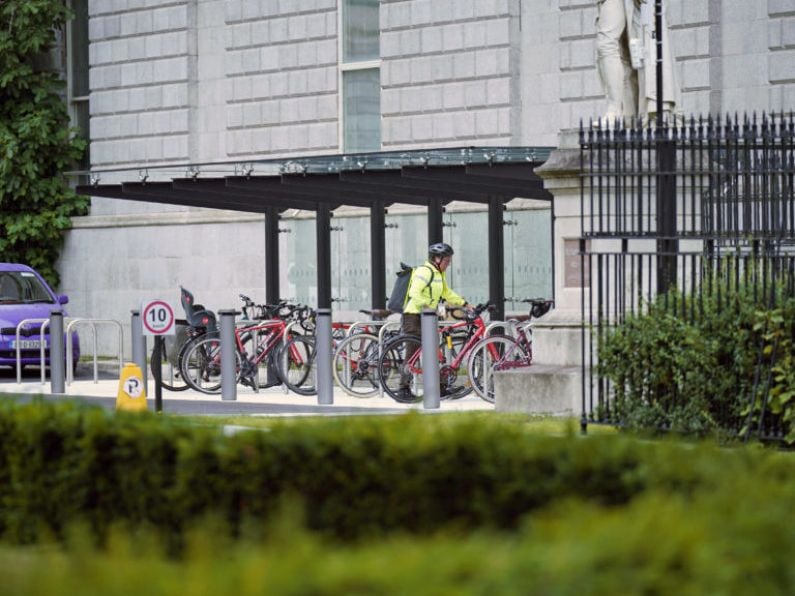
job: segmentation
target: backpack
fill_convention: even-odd
[[[402,313],[405,304],[412,275],[414,268],[401,262],[400,269],[396,274],[397,278],[394,283],[386,308],[394,313]],[[433,279],[433,274],[426,287],[430,286]]]

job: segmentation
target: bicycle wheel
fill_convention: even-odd
[[[421,361],[421,341],[419,337],[410,335],[398,335],[386,343],[378,362],[378,375],[380,383],[386,393],[394,400],[400,403],[415,403],[421,401],[423,397],[423,391]]]
[[[494,372],[522,367],[530,365],[530,358],[518,343],[512,337],[500,335],[493,335],[482,339],[472,348],[468,363],[468,370],[471,384],[477,394],[487,402],[494,403]]]
[[[334,378],[339,387],[351,396],[365,398],[376,394],[380,387],[378,376],[379,341],[377,336],[367,333],[356,333],[342,340],[337,347],[333,357],[332,368]]]
[[[307,336],[295,335],[286,342],[280,349],[277,358],[279,373],[288,389],[300,395],[313,395],[317,394],[316,377],[316,364],[314,340]]]
[[[161,354],[161,363],[160,370],[161,386],[168,391],[177,392],[187,390],[189,386],[181,372],[180,359],[182,348],[188,343],[183,333],[182,337],[178,335],[164,337],[162,342],[163,350]],[[153,378],[157,378],[157,372],[155,369],[154,358],[150,358],[150,368]]]
[[[221,388],[221,347],[220,340],[216,337],[203,337],[194,341],[187,350],[182,360],[182,371],[183,377],[190,387],[203,393],[212,394],[220,392]],[[235,350],[235,357],[236,383],[240,380],[241,362],[241,355]]]

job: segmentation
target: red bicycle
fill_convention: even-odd
[[[534,298],[521,301],[532,305],[528,318],[523,322],[513,321],[515,329],[515,337],[499,334],[493,334],[480,340],[472,349],[469,356],[468,367],[473,388],[478,395],[487,402],[494,403],[495,399],[494,384],[494,372],[530,366],[533,358],[532,347],[532,332],[528,325],[533,318],[538,318],[547,312],[553,304],[552,300]]]
[[[314,337],[297,333],[286,333],[289,324],[294,321],[303,324],[312,319],[312,311],[308,307],[284,303],[274,306],[256,306],[246,297],[241,295],[248,309],[257,308],[256,315],[249,309],[247,318],[259,321],[237,326],[234,332],[236,381],[257,389],[274,383],[268,381],[268,372],[292,391],[302,395],[312,395],[316,393],[314,368],[315,362]],[[218,393],[221,389],[220,338],[216,335],[202,338],[195,342],[182,359],[182,373],[185,380],[191,387],[201,392],[211,394]]]
[[[477,306],[470,312],[454,309],[454,318],[464,317],[451,325],[440,327],[440,345],[438,350],[440,385],[440,398],[445,399],[460,399],[473,391],[473,385],[470,379],[472,371],[467,370],[469,355],[476,344],[485,336],[486,326],[480,315],[493,305],[485,303]],[[402,334],[396,336],[385,345],[378,363],[379,378],[385,392],[396,401],[403,403],[414,403],[422,400],[423,395],[421,338],[413,335]]]

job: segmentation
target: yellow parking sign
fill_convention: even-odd
[[[146,394],[146,388],[143,381],[143,375],[139,366],[134,363],[125,363],[121,373],[118,389],[116,405],[116,410],[137,411],[147,411]]]

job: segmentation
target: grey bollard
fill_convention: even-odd
[[[148,386],[147,364],[146,351],[147,353],[146,338],[143,334],[143,326],[140,314],[140,310],[131,310],[131,335],[132,361],[140,367],[144,386]]]
[[[51,394],[61,394],[65,393],[65,367],[64,324],[63,310],[55,310],[50,313],[50,322],[49,326],[50,340],[50,370]]]
[[[331,309],[317,309],[317,315],[315,352],[317,377],[316,382],[318,401],[318,405],[330,405],[334,404],[333,395],[332,364],[332,332]]]
[[[235,401],[237,398],[237,386],[236,363],[235,355],[236,351],[235,336],[235,317],[241,313],[232,309],[228,310],[219,310],[220,326],[221,374],[221,380],[222,400],[227,401]]]
[[[422,351],[423,389],[423,404],[425,409],[438,409],[440,405],[440,375],[438,355],[439,346],[438,319],[436,311],[432,309],[425,309],[422,314],[421,323]]]

